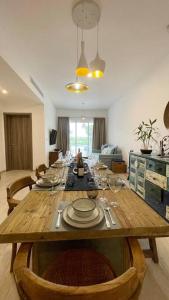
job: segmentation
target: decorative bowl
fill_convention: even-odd
[[[83,218],[91,216],[93,212],[96,207],[96,206],[95,202],[91,199],[85,198],[80,198],[73,201],[72,206],[76,215]]]
[[[64,164],[63,161],[56,161],[54,164],[56,168],[62,168]]]
[[[151,154],[152,150],[153,149],[140,149],[141,153],[144,154]]]
[[[87,194],[90,199],[95,199],[98,195],[98,190],[90,190],[86,192],[88,193]]]
[[[46,175],[42,175],[41,177],[44,183],[51,183],[51,181],[52,175],[50,175],[44,174]]]

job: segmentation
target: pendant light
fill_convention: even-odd
[[[82,33],[81,48],[81,53],[80,57],[76,70],[76,75],[80,77],[83,77],[88,75],[89,71],[88,65],[87,62],[85,55],[85,43],[83,39],[83,31],[82,29]]]
[[[75,82],[69,83],[64,87],[68,90],[66,91],[72,92],[77,94],[82,93],[88,90],[89,89],[88,85],[87,85],[84,83],[79,81],[78,76],[76,76],[76,78]],[[77,27],[77,63],[78,61],[78,25]]]
[[[88,73],[88,77],[99,78],[103,77],[105,69],[105,62],[104,60],[100,58],[98,50],[98,36],[99,26],[97,23],[97,53],[95,58],[90,64],[90,72]]]
[[[86,84],[79,81],[78,82],[78,78],[76,78],[76,81],[72,83],[70,83],[66,85],[66,88],[69,92],[78,93],[76,94],[81,93],[87,91],[89,88],[87,84],[86,86]]]

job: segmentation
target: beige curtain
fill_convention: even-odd
[[[94,118],[93,133],[93,142],[92,147],[93,151],[96,150],[100,150],[102,145],[106,143],[106,139],[105,122],[105,118]]]
[[[69,149],[69,118],[67,117],[58,117],[58,121],[57,138],[57,148],[59,148],[63,150],[63,155],[65,155],[67,149],[68,151]]]

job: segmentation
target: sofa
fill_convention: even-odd
[[[100,150],[93,150],[93,153],[97,153],[99,160],[103,162],[104,164],[108,166],[109,169],[112,169],[112,161],[122,161],[122,154],[121,149],[118,148],[118,146],[115,146],[111,144],[105,144],[104,146],[103,144]]]

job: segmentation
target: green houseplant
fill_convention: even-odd
[[[150,118],[148,122],[145,122],[143,120],[135,130],[135,134],[137,135],[137,141],[142,141],[143,145],[143,149],[140,149],[143,154],[150,154],[152,151],[152,149],[150,149],[150,142],[152,141],[157,142],[155,138],[158,132],[157,131],[157,127],[156,129],[155,124],[157,120],[158,119],[154,119],[153,122]]]

